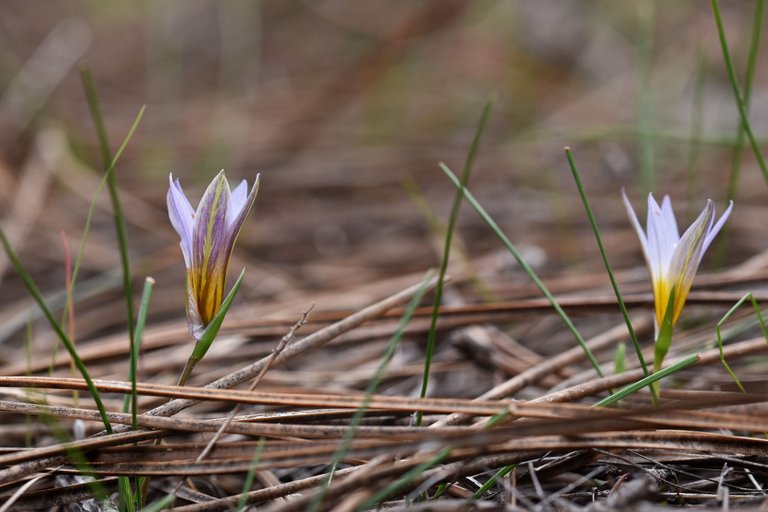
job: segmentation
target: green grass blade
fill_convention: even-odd
[[[660,380],[681,370],[696,363],[700,357],[698,354],[694,354],[668,367],[662,369],[622,389],[610,396],[596,403],[595,406],[603,407],[611,405],[649,385],[653,385]]]
[[[130,479],[125,476],[120,476],[118,479],[118,497],[119,503],[118,507],[119,511],[134,512],[135,510],[134,494],[130,484]]]
[[[646,193],[653,190],[655,181],[654,162],[654,140],[653,133],[651,76],[652,64],[652,47],[654,23],[654,3],[650,0],[641,0],[637,5],[639,35],[637,49],[637,72],[639,77],[638,96],[636,111],[639,148],[639,162],[641,183]]]
[[[435,456],[413,468],[385,488],[375,494],[359,506],[357,510],[366,510],[378,504],[394,494],[414,480],[425,471],[446,459],[450,455],[451,447],[445,447],[436,454]]]
[[[138,426],[137,423],[138,408],[137,403],[137,370],[141,347],[141,342],[146,319],[148,312],[148,308],[155,282],[154,278],[146,277],[136,323],[135,334],[135,338],[131,340],[130,351],[130,364],[129,379],[131,383],[130,408],[131,414],[131,424],[132,430],[136,430]],[[126,412],[126,404],[124,404],[124,412]]]
[[[170,494],[161,499],[150,504],[142,508],[140,512],[159,512],[168,508],[172,506],[176,499],[176,495]]]
[[[726,361],[724,356],[723,347],[723,338],[721,332],[722,326],[745,301],[749,299],[752,305],[761,328],[762,334],[768,343],[768,329],[758,304],[752,293],[748,292],[737,301],[721,319],[716,325],[716,339],[721,363],[742,393],[747,392],[741,382]]]
[[[92,199],[89,208],[83,233],[76,260],[73,268],[71,281],[73,289],[77,280],[78,274],[90,228],[99,195],[106,184],[108,176],[113,173],[117,163],[135,132],[144,114],[145,109],[144,105],[139,111],[130,129],[101,179]]]
[[[742,125],[765,181],[768,183],[768,168],[758,145],[750,123],[744,96],[742,96],[727,41],[720,11],[718,1],[716,0],[711,0],[711,5],[714,17],[717,27],[718,35],[724,60],[726,65],[727,72],[741,120]]]
[[[105,124],[92,74],[88,68],[80,68],[81,80],[94,124],[97,135],[101,157],[105,165],[112,159]]]
[[[81,69],[81,79],[98,137],[107,178],[107,183],[112,204],[123,275],[123,287],[126,304],[127,320],[130,340],[134,338],[134,311],[132,285],[125,218],[117,188],[117,184],[114,169],[110,170],[112,158],[105,128],[94,81],[89,70]]]
[[[503,467],[500,469],[486,482],[473,494],[472,499],[481,499],[484,493],[488,491],[500,479],[504,477],[515,469],[518,465],[514,464]]]
[[[444,240],[447,234],[447,225],[439,218],[416,181],[409,177],[404,180],[402,184],[409,197],[427,223],[431,232],[436,239]],[[458,259],[470,283],[481,300],[489,302],[499,300],[498,296],[488,286],[477,272],[465,247],[459,241],[454,240],[451,251],[453,256]]]
[[[453,202],[446,231],[442,257],[440,265],[428,336],[422,383],[420,394],[421,399],[426,397],[430,375],[431,363],[436,342],[437,323],[441,304],[445,277],[450,257],[450,253],[455,226],[462,201],[462,192],[470,176],[482,136],[484,132],[493,104],[492,98],[486,104],[481,115],[474,137],[463,168],[460,184]],[[421,425],[423,414],[418,412],[416,418],[416,424]]]
[[[243,269],[230,291],[223,301],[216,315],[206,328],[200,340],[196,342],[192,352],[179,378],[178,385],[184,385],[194,367],[203,357],[208,350],[215,339],[220,329],[226,315],[242,283],[244,275],[245,269]]]
[[[752,35],[750,43],[750,47],[744,81],[744,101],[745,107],[748,111],[750,105],[755,72],[761,37],[763,20],[764,7],[765,3],[764,0],[756,0],[753,18]],[[732,156],[731,167],[726,195],[726,200],[735,200],[743,153],[743,144],[745,133],[744,126],[741,122],[738,126],[737,139]]]
[[[459,180],[445,163],[440,163],[440,167],[457,188],[462,191],[465,198],[489,227],[534,283],[556,311],[583,350],[590,363],[600,377],[604,376],[599,364],[579,332],[568,316],[534,271],[492,218],[472,195],[468,188],[462,188]]]
[[[113,172],[118,160],[127,146],[139,124],[143,115],[145,109],[143,106],[139,111],[129,131],[123,140],[119,148],[111,162],[107,170],[102,177],[91,200],[77,256],[74,263],[68,285],[65,291],[64,309],[63,310],[62,319],[67,318],[70,313],[74,303],[73,299],[75,285],[77,281],[86,243],[87,242],[91,224],[98,198],[106,182],[108,175]],[[58,344],[52,353],[51,372],[55,361],[55,355],[58,349]]]
[[[761,37],[764,12],[765,0],[756,0],[755,6],[750,46],[744,80],[744,98],[745,110],[749,111]],[[736,142],[732,150],[730,171],[726,191],[726,201],[736,201],[737,191],[744,151],[744,143],[745,131],[743,123],[738,123]],[[726,224],[721,231],[715,250],[716,255],[713,261],[720,266],[725,259],[725,252],[730,236],[730,225]]]
[[[361,404],[356,410],[350,421],[349,428],[334,455],[328,476],[320,490],[307,509],[310,512],[319,510],[327,490],[334,476],[338,464],[342,461],[349,451],[357,429],[366,413],[372,396],[376,391],[386,370],[395,354],[403,335],[433,276],[433,272],[429,271],[425,276],[420,287],[407,306],[397,328],[391,337],[381,361],[377,369],[366,388],[365,394]]]
[[[699,185],[700,163],[703,130],[704,92],[707,64],[706,54],[703,48],[699,47],[697,51],[697,59],[694,78],[691,105],[691,132],[687,162],[689,215],[695,215],[691,210],[699,197]]]
[[[247,504],[247,495],[252,487],[256,472],[258,467],[265,442],[265,438],[261,437],[256,448],[243,485],[241,496],[238,502],[237,509],[238,512],[242,512]]]
[[[630,320],[628,311],[622,297],[616,280],[606,253],[595,217],[588,199],[570,148],[565,148],[565,152],[571,171],[590,223],[602,258],[607,272],[622,315],[626,325],[640,365],[645,376],[649,376],[649,371],[642,353],[642,348]],[[658,399],[655,390],[651,389],[651,391],[654,402]]]
[[[37,303],[49,323],[56,334],[64,345],[78,370],[83,377],[97,407],[102,420],[108,433],[112,433],[112,427],[102,401],[100,395],[93,382],[84,363],[77,353],[74,345],[55,318],[45,302],[40,292],[29,273],[10,245],[5,235],[4,231],[0,228],[0,240],[5,250],[9,260],[12,264],[27,288],[30,294]]]
[[[614,358],[614,374],[618,375],[626,371],[626,344],[623,342],[619,342],[616,347]]]

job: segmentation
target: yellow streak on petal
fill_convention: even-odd
[[[675,300],[673,320],[673,326],[677,321],[679,316],[684,306],[688,296],[690,289],[690,285],[687,287],[681,286],[677,292],[676,290]]]
[[[668,305],[671,293],[671,287],[669,281],[665,278],[657,278],[653,280],[653,289],[655,310],[657,321],[657,325],[661,325],[663,321]]]
[[[223,295],[223,281],[225,277],[222,272],[216,272],[216,268],[210,275],[207,271],[213,247],[213,233],[216,217],[216,209],[220,207],[219,201],[226,182],[223,176],[217,183],[214,197],[211,203],[213,209],[209,214],[203,246],[203,260],[199,269],[197,269],[199,275],[195,297],[199,312],[204,325],[208,324],[214,317],[222,301]]]

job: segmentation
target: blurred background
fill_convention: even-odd
[[[495,100],[469,187],[544,277],[602,271],[602,265],[563,153],[564,145],[572,148],[614,265],[643,283],[642,256],[619,196],[624,187],[642,217],[647,191],[671,195],[682,224],[687,225],[711,197],[721,212],[730,194],[737,203],[721,245],[704,262],[710,270],[742,264],[765,250],[766,184],[748,147],[739,151],[737,112],[709,2],[533,0],[505,1],[432,0],[218,1],[201,0],[120,2],[3,0],[0,4],[0,206],[3,229],[52,303],[60,302],[68,263],[77,255],[89,207],[104,168],[79,73],[86,66],[94,76],[113,153],[125,137],[143,104],[147,109],[116,170],[125,210],[136,289],[149,274],[159,282],[149,321],[183,322],[183,264],[176,236],[167,219],[165,203],[169,171],[179,178],[194,205],[209,180],[223,167],[232,181],[262,176],[257,206],[240,237],[230,273],[248,267],[238,314],[253,318],[279,311],[295,317],[312,300],[322,308],[360,307],[367,300],[411,282],[440,260],[442,232],[455,190],[437,166],[442,161],[460,173],[486,101]],[[78,281],[77,329],[82,338],[123,328],[118,254],[108,194],[103,190],[98,199]],[[465,204],[458,226],[459,239],[476,271],[489,282],[525,280],[483,222]],[[724,1],[721,7],[738,77],[744,78],[755,15],[755,3]],[[4,255],[0,259],[3,338],[24,330],[32,304]],[[768,125],[766,42],[761,41],[751,95],[751,120],[763,148]]]

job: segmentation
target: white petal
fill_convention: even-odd
[[[624,204],[631,222],[637,234],[640,241],[646,263],[652,276],[654,276],[656,264],[651,257],[651,253],[649,252],[648,241],[646,235],[641,226],[635,212],[628,199],[624,190],[622,190],[622,195]]]
[[[190,203],[186,197],[181,187],[178,179],[174,180],[171,173],[169,176],[169,190],[167,196],[167,201],[169,217],[172,225],[180,237],[180,244],[185,262],[188,269],[191,263],[192,241],[192,234],[194,218],[195,213]]]
[[[665,228],[664,220],[661,209],[651,194],[649,194],[648,199],[647,226],[646,225],[648,244],[648,250],[654,263],[654,268],[653,279],[656,280],[660,279],[667,275],[672,252],[674,248],[668,245],[668,238],[664,232]]]
[[[665,195],[662,201],[661,207],[662,215],[664,219],[665,233],[668,237],[670,245],[676,245],[680,238],[678,227],[669,195]]]
[[[235,219],[243,208],[245,206],[248,195],[247,182],[246,180],[242,180],[240,184],[231,192],[229,215],[228,216],[228,225],[231,226]]]
[[[728,218],[732,210],[733,206],[733,201],[731,201],[728,207],[718,220],[716,224],[710,229],[706,236],[704,244],[704,250],[706,250],[712,241],[721,229]]]

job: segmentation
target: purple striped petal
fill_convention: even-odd
[[[199,314],[204,324],[209,323],[215,315],[223,297],[224,282],[226,278],[226,263],[229,257],[227,253],[228,232],[227,219],[230,196],[229,186],[222,170],[206,189],[198,207],[194,225],[193,238],[193,263],[192,284]]]
[[[195,212],[184,194],[178,181],[170,177],[170,186],[167,199],[171,222],[180,236],[182,250],[187,268],[186,305],[188,326],[193,336],[199,340],[207,326],[216,315],[221,305],[225,288],[228,265],[235,242],[243,224],[254,204],[259,182],[258,175],[249,194],[245,179],[232,192],[222,169],[208,186]]]

